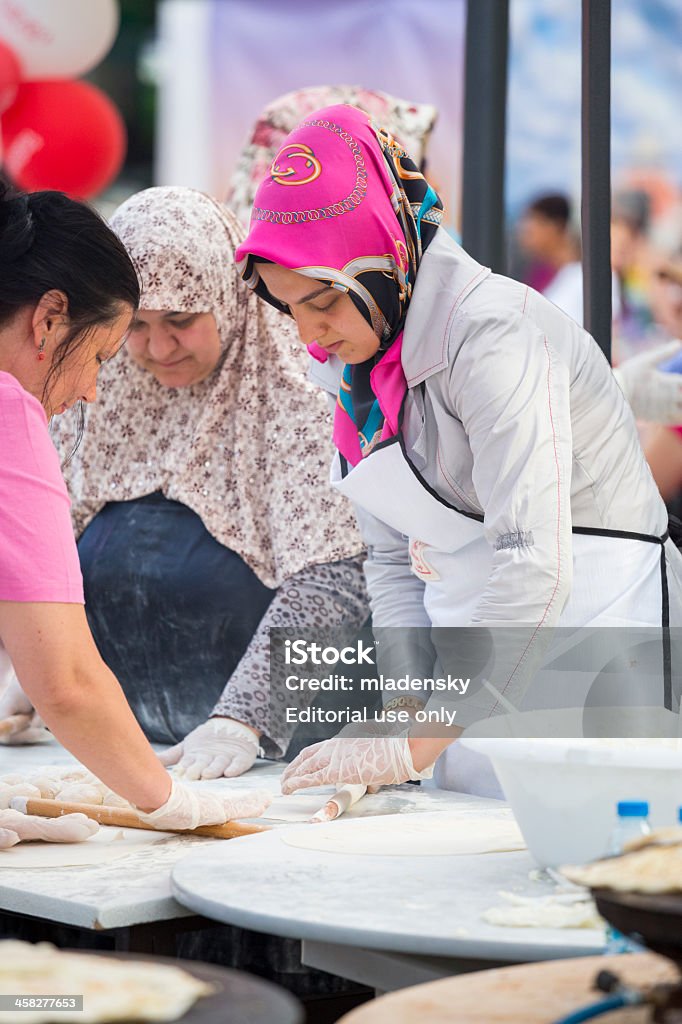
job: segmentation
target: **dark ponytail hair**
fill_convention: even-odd
[[[58,346],[46,385],[48,391],[50,382],[70,352],[86,339],[90,331],[115,319],[123,303],[137,309],[140,296],[140,286],[135,268],[123,244],[98,213],[85,203],[74,200],[57,191],[42,191],[24,194],[5,184],[0,184],[0,328],[12,319],[21,308],[38,303],[42,296],[53,289],[62,291],[68,299],[69,332]]]

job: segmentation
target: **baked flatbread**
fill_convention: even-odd
[[[562,872],[570,881],[591,888],[606,888],[622,892],[630,892],[646,894],[682,893],[682,844],[670,845],[649,845],[617,857],[608,858],[588,865],[563,867]]]
[[[83,995],[83,1010],[45,1009],[0,1010],[0,1021],[17,1022],[21,1024],[93,1024],[117,1021],[176,1021],[201,997],[214,992],[213,987],[174,966],[143,961],[124,960],[61,951],[47,943],[33,944],[12,940],[0,941],[0,995],[53,996]]]
[[[682,844],[682,827],[678,826],[669,826],[654,830],[648,834],[629,841],[625,845],[624,852],[629,852],[649,846],[654,845],[673,845]]]

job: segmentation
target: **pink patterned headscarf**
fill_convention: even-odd
[[[380,354],[370,362],[346,368],[335,415],[334,440],[340,451],[354,465],[379,442],[396,434],[406,383],[400,359],[403,323],[422,254],[442,219],[442,203],[411,160],[389,134],[374,125],[367,114],[354,107],[338,104],[311,115],[290,134],[256,193],[249,234],[236,251],[236,263],[248,285],[283,312],[289,311],[268,292],[258,273],[258,259],[270,261],[347,293],[381,340]],[[376,400],[366,423],[359,423],[354,413],[354,396],[360,402],[369,392]],[[314,343],[308,349],[316,359],[328,358]]]
[[[290,92],[273,100],[261,111],[237,162],[229,184],[225,202],[247,229],[256,192],[290,133],[300,122],[320,109],[340,104],[349,104],[369,113],[375,122],[387,129],[420,167],[425,157],[426,148],[437,117],[436,107],[399,98],[384,92],[366,89],[358,85],[311,86]]]

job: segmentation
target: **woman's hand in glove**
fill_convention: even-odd
[[[24,693],[14,672],[10,669],[3,679],[4,687],[0,682],[0,743],[7,745],[16,745],[40,743],[50,739],[51,735],[45,727],[41,719]]]
[[[338,737],[315,744],[303,750],[287,768],[282,777],[282,793],[289,794],[303,788],[335,784],[362,784],[372,789],[431,777],[433,770],[432,765],[419,772],[414,767],[408,736],[404,734],[399,736],[363,738]]]
[[[270,794],[264,791],[250,790],[222,794],[217,790],[208,791],[202,787],[190,788],[173,779],[169,798],[162,806],[151,812],[138,811],[140,818],[152,828],[162,830],[190,830],[204,825],[223,824],[231,819],[260,817],[272,801]]]
[[[182,742],[161,753],[159,757],[164,766],[177,765],[176,774],[191,780],[233,777],[243,774],[252,766],[258,754],[259,745],[257,733],[249,727],[233,719],[214,717],[191,731]]]
[[[658,369],[659,365],[680,351],[682,344],[678,341],[673,341],[648,350],[623,361],[613,372],[637,419],[665,425],[682,425],[682,374]]]

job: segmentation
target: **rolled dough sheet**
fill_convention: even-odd
[[[292,847],[331,853],[360,855],[403,856],[444,855],[468,855],[512,851],[525,849],[525,844],[515,821],[472,817],[457,817],[441,813],[429,818],[425,813],[411,816],[399,815],[368,819],[359,819],[320,824],[280,833],[282,841]]]
[[[276,796],[263,815],[264,819],[294,823],[302,823],[307,821],[327,803],[337,790],[333,787],[327,787],[322,791],[316,791],[314,795],[307,794],[296,794],[289,796]]]
[[[22,843],[5,850],[0,850],[0,868],[18,869],[31,868],[57,868],[73,866],[88,866],[104,864],[136,852],[143,848],[148,847],[168,837],[171,833],[103,826],[94,836],[81,843],[50,843],[38,842]]]

